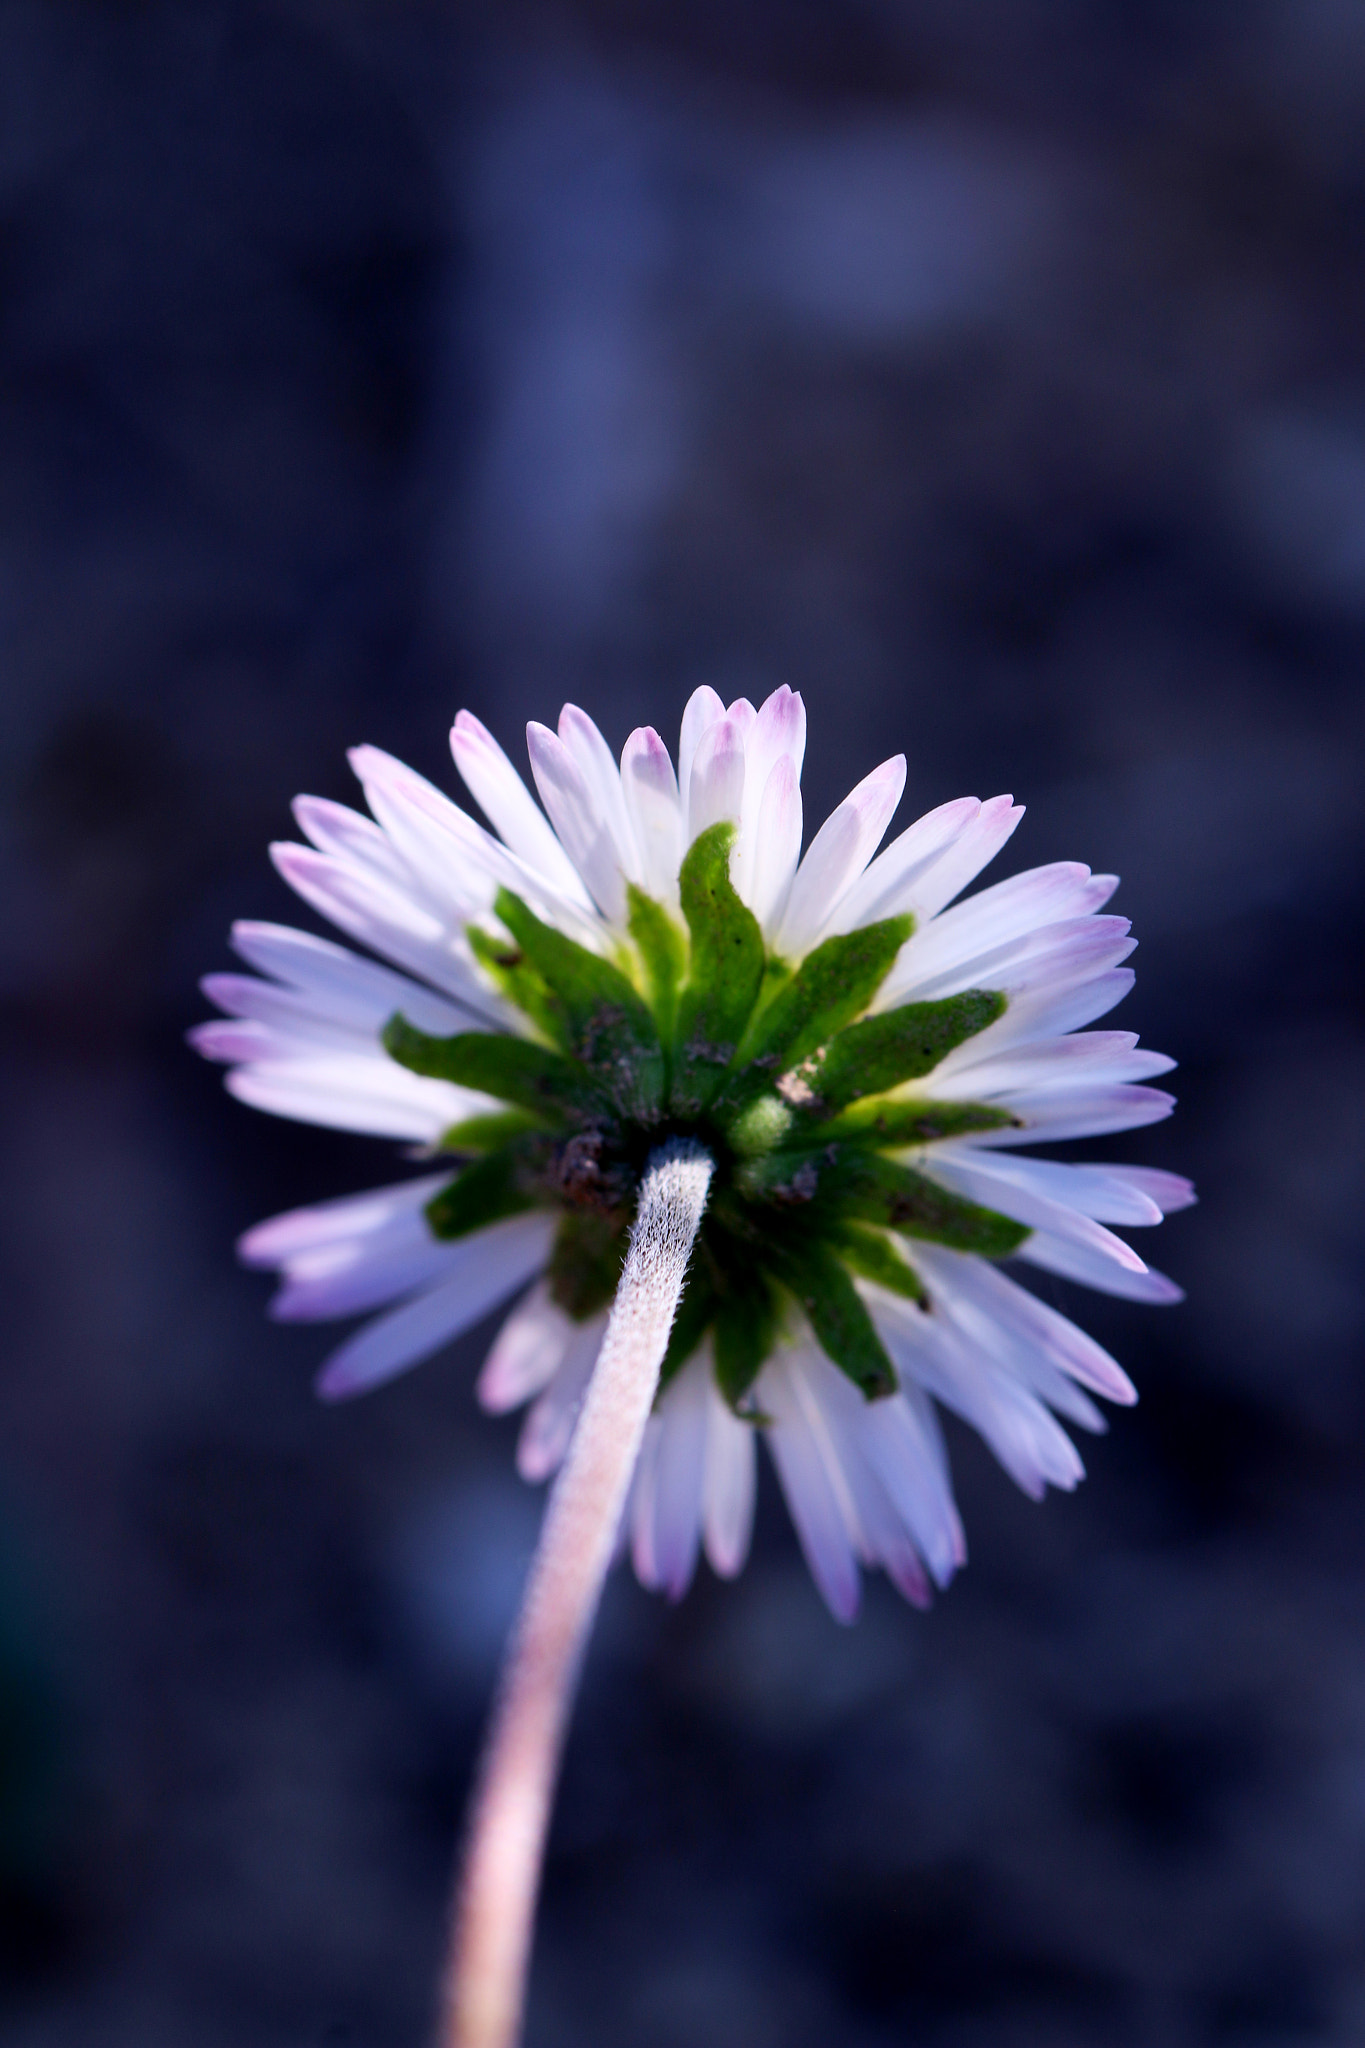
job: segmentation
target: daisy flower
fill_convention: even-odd
[[[857,1610],[860,1566],[880,1566],[912,1602],[947,1582],[966,1556],[936,1409],[964,1417],[1026,1493],[1074,1487],[1084,1468],[1063,1423],[1103,1429],[1093,1397],[1129,1404],[1134,1388],[1105,1350],[1013,1276],[1020,1265],[1147,1303],[1180,1298],[1110,1226],[1148,1226],[1194,1199],[1188,1181],[1150,1168],[1031,1158],[1020,1147],[1119,1132],[1167,1116],[1173,1098],[1146,1084],[1173,1065],[1122,1030],[1089,1030],[1131,987],[1129,922],[1103,912],[1117,880],[1069,862],[1034,869],[961,898],[1019,823],[1011,797],[957,799],[915,821],[878,854],[906,779],[902,755],[865,777],[801,851],[805,708],[785,687],[758,708],[698,689],[683,715],[677,766],[652,728],[633,731],[617,764],[593,721],[572,705],[527,738],[540,806],[490,733],[463,711],[450,738],[457,768],[487,827],[389,754],[363,746],[349,756],[372,815],[306,796],[294,808],[306,843],[274,847],[275,865],[300,897],[368,953],[274,924],[238,923],[232,944],[254,974],[212,974],[203,988],[227,1015],[192,1034],[241,1100],[277,1114],[417,1145],[422,1170],[392,1186],[276,1216],[245,1235],[242,1257],[282,1276],[271,1313],[290,1321],[371,1315],[323,1365],[318,1390],[332,1400],[367,1391],[421,1361],[518,1293],[478,1379],[479,1399],[495,1413],[530,1403],[516,1453],[522,1476],[541,1481],[559,1466],[603,1341],[646,1160],[670,1137],[703,1147],[714,1175],[625,1512],[625,1539],[642,1582],[680,1596],[703,1549],[717,1573],[738,1572],[750,1541],[758,1438],[766,1439],[813,1577],[840,1620]]]

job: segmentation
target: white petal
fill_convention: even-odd
[[[331,1128],[434,1144],[453,1124],[494,1107],[489,1098],[445,1082],[414,1075],[376,1052],[375,1057],[328,1055],[309,1060],[264,1061],[235,1068],[225,1079],[225,1086],[237,1099],[270,1113]]]
[[[441,830],[415,809],[407,784],[423,786],[435,802],[454,812],[447,800],[402,765],[375,749],[361,747],[350,750],[350,762],[361,781],[378,826],[370,826],[387,858],[373,859],[358,836],[348,848],[335,834],[327,848],[340,868],[362,881],[372,881],[381,892],[394,894],[435,919],[443,933],[458,933],[491,902],[494,883],[483,855]],[[302,799],[295,806],[302,825],[308,822]],[[472,820],[465,821],[471,835],[480,833]]]
[[[897,837],[869,866],[860,880],[849,889],[832,924],[841,933],[889,916],[916,909],[915,883],[941,858],[983,810],[978,799],[968,797],[950,802],[921,817]]]
[[[497,887],[506,886],[529,900],[533,907],[558,925],[597,945],[600,928],[594,915],[583,907],[581,886],[574,896],[560,892],[428,781],[380,749],[364,746],[351,749],[347,759],[363,785],[370,807],[409,866],[410,893],[433,912],[454,951],[467,953],[465,930],[470,921],[488,916]]]
[[[291,808],[299,827],[315,848],[362,872],[369,872],[401,894],[412,894],[413,878],[407,865],[378,824],[338,802],[302,795],[294,799]]]
[[[281,1321],[315,1321],[374,1309],[405,1294],[434,1287],[452,1269],[453,1249],[434,1238],[412,1188],[427,1198],[451,1182],[446,1173],[400,1188],[393,1188],[277,1218],[248,1234],[241,1248],[249,1264],[281,1267],[285,1283],[270,1304],[270,1315]]]
[[[204,977],[200,985],[207,998],[232,1016],[255,1019],[281,1033],[314,1043],[330,1043],[350,1049],[374,1048],[380,1030],[397,1009],[419,1028],[444,1037],[468,1029],[469,1014],[403,977],[385,975],[379,988],[349,994],[319,994],[285,987],[250,976],[220,973]]]
[[[1098,1222],[1045,1192],[1039,1178],[1012,1170],[1034,1162],[1012,1161],[1001,1172],[995,1169],[989,1153],[974,1158],[966,1147],[959,1147],[945,1158],[936,1151],[919,1156],[917,1164],[934,1180],[967,1199],[1009,1216],[1032,1230],[1041,1229],[1135,1273],[1146,1272],[1145,1263],[1133,1249]]]
[[[205,1058],[221,1062],[248,1062],[273,1057],[283,1060],[289,1055],[278,1035],[256,1020],[220,1020],[207,1021],[192,1027],[186,1032],[186,1041]]]
[[[774,770],[781,761],[788,765],[790,786],[799,792],[796,798],[797,841],[790,860],[793,872],[799,855],[800,823],[799,783],[806,738],[805,710],[801,698],[784,686],[766,698],[745,736],[746,772],[740,827],[732,862],[732,879],[741,898],[757,911],[753,879],[764,828],[762,817],[763,800]]]
[[[1118,1189],[1131,1189],[1137,1197],[1147,1199],[1163,1216],[1180,1211],[1197,1203],[1198,1197],[1193,1183],[1185,1177],[1159,1169],[1106,1163],[1076,1170],[1101,1175]],[[1105,1215],[1104,1220],[1120,1220]]]
[[[486,904],[496,883],[513,884],[522,870],[510,851],[425,777],[382,749],[363,744],[348,750],[348,762],[365,792],[367,802],[415,876],[424,882],[435,901],[474,908]]]
[[[891,1499],[912,1535],[938,1586],[945,1587],[966,1557],[965,1538],[952,1493],[930,1404],[920,1395],[918,1407],[904,1393],[865,1405],[864,1431],[867,1453]]]
[[[1103,1135],[1143,1126],[1170,1116],[1176,1099],[1166,1092],[1142,1086],[1116,1085],[1095,1090],[1023,1090],[995,1098],[995,1106],[1009,1110],[1018,1125],[974,1134],[975,1148],[1009,1148],[1017,1145]]]
[[[706,730],[725,715],[725,707],[717,693],[708,686],[701,686],[693,694],[685,708],[681,724],[678,764],[678,786],[686,803],[696,751]]]
[[[687,814],[686,835],[689,846],[707,828],[723,821],[739,822],[744,794],[746,762],[743,734],[738,723],[726,716],[707,727],[697,747],[687,788]]]
[[[827,1428],[837,1470],[848,1490],[858,1553],[865,1564],[882,1566],[904,1596],[918,1606],[929,1604],[929,1583],[911,1530],[881,1478],[877,1461],[869,1455],[871,1444],[866,1425],[870,1406],[841,1372],[826,1359],[810,1365],[809,1378]]]
[[[1040,1268],[1120,1298],[1159,1304],[1175,1303],[1184,1299],[1184,1291],[1160,1272],[1146,1268],[1140,1273],[1124,1269],[1093,1249],[1050,1232],[1035,1230],[1021,1247],[1016,1256]]]
[[[992,1176],[1034,1189],[1099,1222],[1140,1226],[1157,1224],[1166,1212],[1188,1206],[1195,1200],[1192,1184],[1181,1176],[1135,1167],[1067,1163],[993,1152],[985,1155],[978,1153],[972,1163]],[[935,1148],[935,1159],[961,1156],[961,1140]]]
[[[1057,863],[1008,878],[949,909],[911,939],[906,958],[912,958],[918,976],[927,979],[1044,927],[1096,912],[1117,888],[1117,876],[1091,876],[1089,869],[1078,863]]]
[[[702,1507],[703,1533],[707,1557],[713,1569],[722,1577],[732,1577],[740,1571],[747,1556],[752,1532],[756,1487],[755,1427],[735,1416],[715,1385],[708,1346],[703,1355],[708,1399],[706,1462]]]
[[[986,1058],[1008,1046],[1024,1044],[1078,1030],[1107,1014],[1131,991],[1136,978],[1133,970],[1121,967],[1095,973],[1083,969],[1079,975],[1011,997],[1004,1015],[957,1052],[949,1055],[945,1066],[962,1058]]]
[[[940,971],[925,973],[918,966],[914,938],[904,947],[877,996],[874,1008],[882,1010],[907,1001],[936,1001],[971,988],[1002,989],[1013,1001],[1035,988],[1096,975],[1127,957],[1135,948],[1127,919],[1111,916],[1087,916],[1046,926]]]
[[[856,1459],[856,1486],[860,1528],[857,1554],[864,1566],[880,1566],[902,1595],[915,1606],[926,1609],[932,1601],[930,1582],[912,1538],[881,1481],[875,1468],[861,1455]]]
[[[678,877],[683,851],[683,818],[676,777],[665,745],[653,728],[640,728],[630,734],[622,754],[620,774],[625,803],[641,858],[641,882],[647,894],[667,904],[677,903]]]
[[[973,1153],[969,1143],[959,1140],[935,1149],[935,1162],[961,1160],[987,1179],[1028,1189],[1051,1201],[1097,1221],[1135,1226],[1155,1224],[1161,1220],[1161,1210],[1150,1198],[1101,1167],[1038,1159],[1006,1152]]]
[[[645,1585],[665,1590],[674,1600],[682,1596],[693,1576],[699,1544],[707,1435],[707,1386],[709,1375],[704,1359],[698,1357],[675,1376],[658,1403],[652,1482],[635,1525],[634,1557],[637,1574]]]
[[[1055,1410],[1092,1432],[1103,1433],[1107,1426],[1105,1420],[1049,1346],[1023,1327],[1019,1319],[1000,1314],[967,1284],[950,1288],[940,1282],[934,1293],[935,1313],[948,1316],[966,1346],[983,1356],[994,1373],[1016,1381]]]
[[[442,962],[445,935],[443,924],[426,905],[418,902],[406,879],[402,888],[339,856],[293,842],[275,842],[269,847],[270,857],[284,880],[319,913],[371,946],[389,948],[394,941],[424,961]]]
[[[965,1299],[1020,1340],[1042,1352],[1061,1371],[1111,1402],[1131,1406],[1138,1398],[1131,1382],[1116,1361],[1087,1333],[987,1261],[941,1247],[917,1246],[917,1261],[935,1302],[946,1301],[952,1310]]]
[[[624,798],[619,767],[594,721],[578,707],[566,703],[562,708],[558,726],[559,737],[580,769],[597,811],[606,824],[614,846],[619,867],[627,879],[639,883],[643,877],[640,856]]]
[[[529,899],[533,907],[559,926],[598,944],[598,922],[584,906],[581,884],[573,894],[561,893],[422,777],[377,748],[358,747],[348,756],[366,791],[367,800],[394,845],[402,852],[423,896],[454,941],[463,947],[465,927],[473,920],[488,915],[497,886],[505,886]]]
[[[846,1486],[840,1484],[828,1428],[809,1384],[806,1365],[801,1353],[787,1350],[766,1365],[756,1387],[756,1403],[772,1420],[765,1433],[808,1566],[833,1616],[843,1622],[851,1622],[857,1611],[860,1587]]]
[[[875,1468],[866,1458],[858,1458],[857,1498],[863,1538],[860,1553],[865,1564],[880,1566],[904,1598],[917,1607],[926,1608],[932,1603],[930,1583],[914,1540]]]
[[[776,950],[789,959],[799,960],[819,939],[832,922],[847,891],[859,880],[886,830],[903,791],[906,769],[905,756],[897,755],[864,778],[828,818],[816,836],[796,873],[776,942]]]
[[[468,789],[507,846],[532,870],[543,877],[549,886],[587,910],[592,904],[581,878],[517,770],[493,736],[473,714],[463,710],[457,715],[450,737],[453,759]]]
[[[632,1478],[617,1544],[618,1557],[628,1549],[637,1578],[647,1589],[657,1590],[660,1583],[655,1557],[655,1497],[658,1457],[664,1427],[656,1409],[648,1417]]]
[[[418,1027],[434,1035],[449,1035],[469,1027],[470,1011],[437,997],[429,988],[325,939],[291,928],[253,921],[239,921],[231,927],[231,946],[252,966],[303,993],[318,1010],[359,1023],[377,1018],[385,1021],[396,1009]]]
[[[450,1246],[452,1269],[438,1286],[367,1324],[326,1362],[315,1384],[320,1397],[331,1400],[346,1398],[380,1384],[420,1361],[475,1323],[544,1264],[549,1252],[556,1220],[547,1214],[534,1213],[506,1219]]]
[[[608,1313],[604,1312],[576,1326],[559,1369],[528,1414],[517,1443],[516,1466],[522,1478],[533,1483],[546,1479],[558,1466],[567,1449],[576,1419],[605,1334]]]
[[[806,712],[801,696],[784,685],[770,694],[759,709],[754,729],[748,743],[748,755],[760,768],[762,781],[780,758],[790,759],[798,781],[802,768],[806,743]]]
[[[506,1413],[542,1390],[561,1367],[578,1328],[553,1300],[546,1281],[539,1280],[507,1317],[481,1369],[475,1391],[480,1404],[488,1413]]]
[[[783,914],[799,860],[802,829],[802,804],[796,768],[786,756],[773,766],[762,796],[746,891],[740,890],[769,939]]]
[[[266,1268],[282,1267],[297,1255],[390,1232],[407,1223],[415,1224],[427,1201],[451,1182],[452,1174],[446,1170],[393,1185],[291,1210],[251,1227],[238,1241],[237,1254],[247,1266]]]
[[[557,735],[534,720],[527,727],[528,751],[537,788],[557,834],[603,915],[618,926],[624,925],[626,910],[625,882],[617,848],[607,820],[601,812],[578,763]]]
[[[1071,1489],[1084,1472],[1074,1446],[1045,1407],[1021,1384],[960,1335],[946,1315],[936,1310],[926,1314],[912,1304],[872,1286],[860,1285],[877,1328],[904,1382],[913,1381],[977,1430],[1016,1483],[1033,1498],[1040,1498],[1048,1483]]]
[[[186,1040],[206,1058],[226,1062],[280,1064],[306,1062],[343,1054],[375,1059],[379,1051],[377,1033],[360,1033],[299,1020],[270,1024],[255,1018],[214,1019],[190,1028]]]
[[[353,1243],[301,1255],[291,1262],[286,1280],[269,1304],[269,1316],[278,1321],[331,1320],[363,1313],[421,1289],[429,1289],[445,1278],[452,1263],[451,1248],[426,1232],[424,1240],[412,1235],[399,1242]]]
[[[305,901],[352,937],[452,995],[494,1027],[506,1029],[507,1008],[474,967],[462,934],[456,936],[426,908],[312,848],[277,843],[270,848],[271,857],[283,878]]]
[[[977,815],[915,882],[901,908],[913,912],[921,929],[972,882],[1009,839],[1023,815],[1024,806],[1016,806],[1007,794],[983,802]]]
[[[1038,1040],[1027,1044],[1008,1046],[992,1058],[975,1052],[986,1033],[966,1042],[936,1067],[926,1085],[936,1099],[957,1100],[990,1099],[991,1095],[1033,1087],[1093,1087],[1148,1079],[1170,1071],[1176,1063],[1167,1056],[1137,1047],[1137,1034],[1124,1032],[1095,1032]]]

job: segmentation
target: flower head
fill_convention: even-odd
[[[517,1449],[523,1476],[544,1479],[562,1458],[605,1328],[646,1156],[670,1134],[699,1139],[716,1163],[712,1188],[626,1518],[637,1575],[677,1597],[690,1581],[700,1546],[723,1575],[743,1565],[753,1512],[756,1437],[767,1438],[813,1576],[841,1619],[856,1610],[860,1564],[882,1566],[907,1597],[924,1602],[966,1556],[934,1403],[965,1417],[1027,1493],[1075,1485],[1084,1468],[1058,1418],[1102,1429],[1091,1394],[1131,1403],[1131,1382],[1098,1344],[1001,1269],[1013,1259],[1109,1292],[1156,1303],[1180,1298],[1108,1225],[1146,1225],[1194,1199],[1187,1181],[1152,1169],[1027,1158],[1020,1145],[1111,1133],[1166,1116],[1173,1099],[1143,1084],[1173,1064],[1121,1031],[1084,1031],[1130,988],[1128,921],[1100,913],[1117,883],[1069,862],[1038,868],[955,902],[1012,833],[1022,811],[1007,797],[946,803],[877,851],[904,788],[904,757],[883,764],[855,788],[800,855],[804,706],[784,688],[756,709],[700,689],[683,714],[677,773],[657,732],[634,731],[617,764],[591,719],[566,705],[556,733],[533,723],[527,741],[543,812],[492,736],[466,712],[451,733],[455,763],[493,833],[388,754],[363,746],[350,755],[373,817],[305,796],[294,807],[308,844],[275,847],[277,868],[307,902],[391,967],[290,928],[239,923],[232,942],[257,976],[210,975],[204,989],[229,1016],[193,1033],[241,1099],[277,1114],[420,1143],[427,1170],[396,1185],[274,1218],[242,1239],[243,1258],[283,1275],[272,1313],[287,1320],[375,1314],[323,1366],[318,1389],[330,1399],[365,1391],[425,1358],[521,1288],[477,1382],[489,1410],[531,1403]]]

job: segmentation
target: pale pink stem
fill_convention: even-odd
[[[713,1169],[710,1155],[693,1143],[675,1140],[652,1153],[641,1183],[637,1215],[608,1327],[563,1466],[549,1500],[519,1619],[510,1644],[472,1806],[468,1851],[456,1898],[440,2034],[441,2048],[514,2048],[519,2037],[536,1899],[559,1759],[580,1665],[601,1595]]]

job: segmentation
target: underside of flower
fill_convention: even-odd
[[[680,1594],[703,1546],[718,1572],[737,1571],[749,1544],[756,1438],[767,1439],[815,1578],[836,1615],[854,1612],[860,1564],[878,1564],[917,1602],[966,1556],[934,1404],[964,1416],[1028,1493],[1075,1485],[1083,1467],[1058,1415],[1086,1430],[1104,1427],[1090,1394],[1131,1402],[1133,1388],[1109,1354],[1001,1267],[1008,1260],[1142,1301],[1179,1298],[1109,1226],[1150,1224],[1194,1198],[1187,1182],[1154,1169],[1021,1157],[1019,1146],[1118,1131],[1167,1115],[1172,1098],[1143,1084],[1173,1064],[1123,1031],[1088,1031],[1131,987],[1127,920],[1100,914],[1116,882],[1070,862],[1033,870],[958,901],[1022,815],[1009,797],[945,803],[876,853],[905,781],[901,757],[872,771],[801,852],[804,708],[789,690],[755,707],[699,690],[686,708],[677,769],[652,729],[632,733],[618,764],[585,714],[566,706],[557,733],[532,725],[527,740],[543,812],[490,734],[463,712],[451,737],[457,766],[495,833],[392,758],[365,747],[351,755],[374,818],[306,797],[295,808],[310,845],[276,848],[279,870],[311,905],[392,966],[280,926],[238,925],[233,943],[264,978],[213,975],[204,986],[230,1019],[198,1028],[200,1050],[233,1063],[228,1086],[261,1109],[419,1143],[429,1164],[416,1179],[273,1219],[246,1235],[243,1256],[284,1276],[273,1313],[295,1319],[379,1312],[332,1355],[318,1384],[331,1399],[362,1391],[418,1362],[529,1282],[486,1359],[478,1394],[495,1411],[531,1402],[517,1454],[523,1476],[544,1479],[561,1460],[607,1324],[647,1158],[671,1137],[699,1144],[713,1164],[709,1198],[630,1496],[628,1539],[642,1580]]]
[[[651,1149],[668,1136],[695,1138],[716,1162],[711,1199],[663,1372],[665,1385],[710,1335],[717,1386],[734,1411],[750,1415],[753,1386],[781,1331],[801,1310],[825,1353],[869,1399],[896,1393],[897,1372],[854,1281],[859,1275],[929,1311],[929,1293],[902,1245],[917,1239],[996,1259],[1016,1252],[1030,1233],[1018,1221],[946,1189],[911,1162],[935,1140],[1010,1126],[1010,1113],[986,1103],[935,1101],[912,1090],[951,1051],[1004,1014],[1001,992],[977,990],[866,1015],[914,924],[906,914],[827,939],[794,968],[774,953],[729,878],[735,827],[721,821],[694,840],[679,874],[682,928],[668,909],[630,885],[627,941],[607,960],[546,925],[505,888],[494,901],[501,933],[470,929],[471,947],[527,1021],[526,1038],[469,1032],[438,1039],[395,1015],[382,1034],[388,1052],[412,1072],[478,1089],[505,1104],[503,1113],[463,1120],[440,1143],[470,1163],[424,1210],[434,1236],[450,1241],[538,1205],[558,1211],[548,1272],[551,1298],[579,1323],[610,1305],[626,1251],[640,1173]]]

